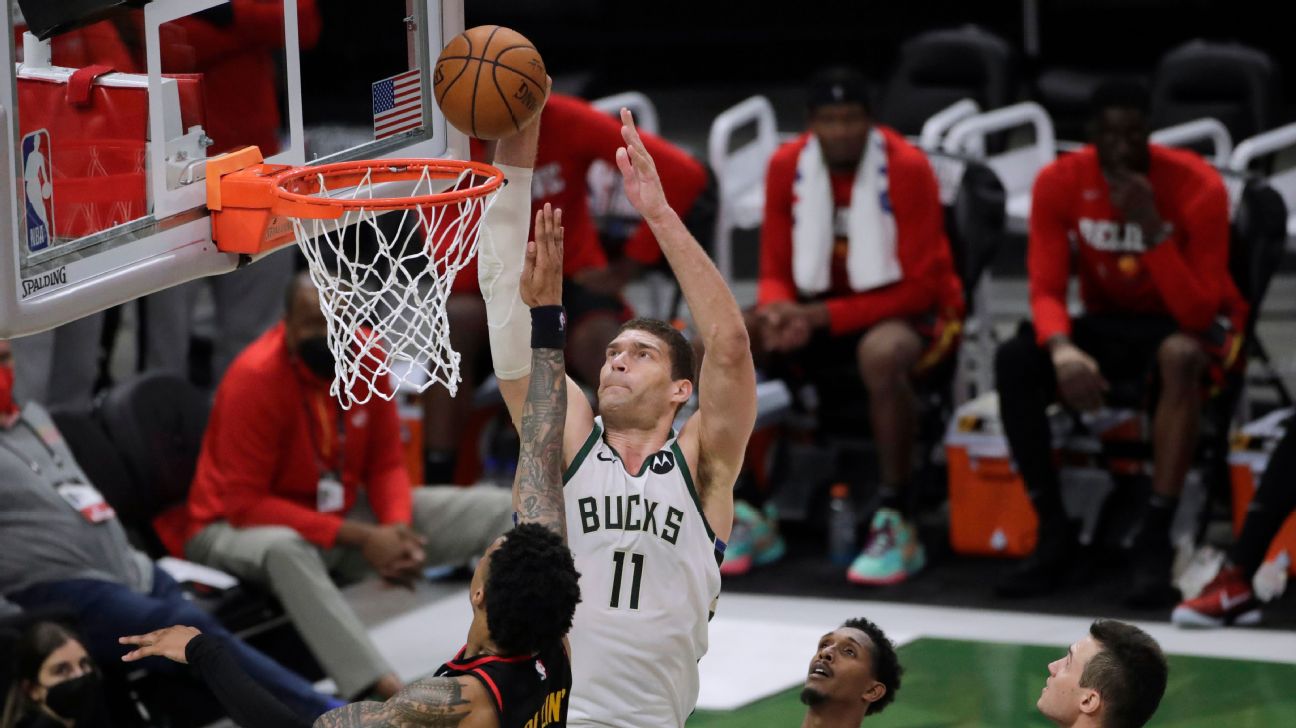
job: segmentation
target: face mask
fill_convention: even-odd
[[[8,365],[0,366],[0,416],[5,416],[13,414],[17,412],[18,408],[13,399],[14,373],[12,366]]]
[[[333,379],[335,362],[332,352],[329,348],[327,338],[323,336],[319,336],[299,340],[297,348],[297,355],[308,369],[319,378],[329,380]]]
[[[47,688],[44,704],[48,709],[62,719],[75,721],[80,725],[94,715],[102,702],[102,689],[101,678],[98,672],[92,671],[81,676]]]

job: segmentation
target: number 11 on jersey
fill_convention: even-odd
[[[626,556],[629,555],[633,571],[628,602],[628,608],[636,611],[639,607],[639,597],[644,558],[643,554],[618,550],[613,553],[614,569],[610,607],[615,609],[620,608],[623,576],[625,569]]]

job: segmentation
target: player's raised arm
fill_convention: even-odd
[[[499,140],[493,162],[504,172],[508,183],[499,193],[483,222],[478,254],[479,285],[486,305],[491,355],[500,390],[515,426],[521,431],[523,408],[527,395],[531,370],[531,325],[529,312],[519,293],[519,283],[524,264],[531,200],[531,179],[539,136],[541,115],[516,134]],[[567,416],[564,453],[576,453],[592,426],[594,415],[580,388],[573,383],[568,389]]]
[[[755,372],[746,327],[739,307],[726,282],[708,256],[667,203],[653,159],[643,146],[629,111],[622,108],[623,136],[627,146],[617,152],[617,162],[622,174],[627,197],[648,223],[681,287],[705,348],[699,379],[699,410],[680,435],[684,445],[696,447],[704,506],[711,512],[713,504],[728,504],[729,518],[715,524],[727,535],[732,506],[732,486],[737,475],[756,416]]]
[[[563,229],[561,225],[561,211],[547,205],[535,215],[535,241],[528,243],[520,287],[521,298],[531,311],[531,372],[520,424],[520,451],[513,491],[514,507],[520,522],[540,523],[566,538],[562,475],[563,461],[563,434],[567,410],[567,380],[564,361],[566,322],[562,305]]]

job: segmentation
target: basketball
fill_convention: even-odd
[[[453,126],[468,135],[485,140],[499,139],[514,133],[528,124],[541,109],[547,85],[547,76],[543,60],[533,44],[520,33],[502,26],[484,25],[468,29],[451,40],[444,48],[435,65],[433,78],[435,98],[445,117]]]

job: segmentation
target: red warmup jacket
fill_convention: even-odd
[[[897,228],[897,250],[903,278],[891,285],[858,294],[851,289],[846,269],[848,241],[839,237],[834,249],[831,291],[818,299],[827,302],[831,333],[838,335],[861,331],[885,319],[914,317],[934,311],[949,319],[962,320],[965,307],[961,283],[955,271],[946,233],[937,182],[925,155],[892,129],[879,126],[886,140],[888,156],[888,180],[892,206]],[[766,201],[761,236],[758,305],[802,300],[793,275],[793,188],[798,158],[810,138],[809,132],[779,148],[770,159],[766,181]],[[849,207],[855,172],[832,172],[831,177],[835,207]]]
[[[1049,165],[1041,171],[1033,186],[1027,258],[1031,305],[1037,340],[1041,345],[1058,334],[1070,335],[1071,325],[1066,303],[1075,240],[1074,268],[1079,278],[1081,297],[1087,312],[1097,314],[1169,314],[1187,332],[1204,332],[1219,315],[1228,318],[1237,332],[1244,331],[1248,308],[1229,274],[1229,215],[1227,194],[1220,175],[1195,153],[1152,145],[1149,175],[1159,213],[1174,229],[1169,238],[1150,251],[1144,252],[1141,227],[1125,222],[1110,200],[1109,190],[1094,147],[1088,146]]]
[[[273,51],[284,47],[283,0],[231,0],[233,22],[226,26],[217,25],[198,18],[186,17],[162,27],[163,71],[169,73],[202,73],[208,107],[206,133],[216,143],[206,151],[210,156],[248,145],[257,145],[266,156],[279,150],[280,102],[276,92],[277,71]],[[297,0],[299,41],[303,50],[313,47],[318,40],[322,24],[315,0]]]
[[[587,172],[596,159],[615,165],[615,150],[624,145],[619,120],[594,108],[584,100],[555,93],[550,95],[541,117],[541,130],[533,176],[532,193],[532,215],[546,203],[562,209],[564,232],[564,274],[570,277],[583,270],[605,268],[608,262],[588,206]],[[677,147],[654,135],[642,133],[646,148],[653,157],[669,204],[682,215],[689,210],[706,185],[707,173],[702,164]],[[660,249],[647,224],[641,223],[626,243],[626,256],[645,265],[657,263],[661,257]],[[476,258],[455,278],[455,291],[477,291]],[[475,159],[485,161],[485,145],[473,139],[472,154]]]
[[[358,490],[364,487],[379,523],[410,523],[412,511],[411,483],[404,464],[396,404],[378,396],[345,412],[328,393],[328,385],[312,375],[288,353],[282,322],[260,337],[234,360],[217,391],[188,502],[187,524],[158,525],[171,530],[162,540],[169,545],[186,542],[207,525],[224,519],[237,528],[281,524],[295,529],[307,540],[325,549],[333,545],[343,516],[356,502]],[[322,513],[317,510],[317,486],[322,474],[339,469],[346,496],[342,512]],[[338,424],[344,421],[340,443]]]

